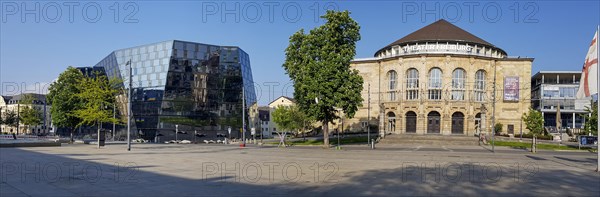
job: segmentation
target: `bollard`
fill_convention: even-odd
[[[375,149],[375,140],[373,139],[371,139],[371,149]]]

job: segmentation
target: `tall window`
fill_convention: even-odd
[[[484,101],[485,99],[485,77],[486,79],[485,72],[482,70],[480,70],[476,72],[475,80],[474,95],[476,101]]]
[[[429,77],[429,85],[428,89],[429,97],[430,100],[441,100],[442,90],[442,71],[438,68],[434,68],[430,70]]]
[[[394,71],[392,70],[388,72],[388,79],[389,83],[388,88],[389,100],[391,101],[395,101],[396,99],[397,80],[397,73]]]
[[[413,68],[412,68],[408,70],[407,69],[406,82],[407,94],[406,99],[409,100],[415,100],[419,98],[418,96],[419,92],[419,74],[417,70]]]
[[[452,90],[451,99],[454,100],[464,100],[465,88],[465,72],[462,68],[458,68],[453,71],[452,86]]]

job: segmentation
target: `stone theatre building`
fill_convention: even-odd
[[[346,123],[352,131],[365,130],[366,125],[379,125],[380,130],[388,134],[413,134],[474,135],[481,131],[490,132],[492,128],[491,118],[495,117],[496,122],[503,124],[503,133],[512,133],[527,132],[521,120],[522,114],[527,112],[530,107],[530,81],[533,58],[508,56],[506,51],[444,20],[439,20],[412,33],[376,51],[373,58],[354,59],[351,63],[351,68],[357,69],[364,80],[363,105],[354,117]],[[496,86],[495,113],[492,106],[494,86]],[[369,102],[371,120],[367,120]]]

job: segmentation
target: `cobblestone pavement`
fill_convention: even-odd
[[[1,171],[0,196],[219,196],[223,195],[272,196],[361,196],[369,195],[384,196],[594,196],[600,196],[600,175],[596,171],[596,154],[587,152],[564,152],[544,151],[534,154],[518,149],[496,147],[496,153],[491,153],[486,147],[472,146],[438,146],[416,145],[379,146],[373,151],[366,145],[347,145],[342,150],[324,149],[317,147],[298,147],[278,148],[273,146],[241,148],[231,145],[181,144],[134,144],[132,150],[128,152],[125,145],[115,144],[97,150],[94,145],[64,145],[60,147],[0,148],[0,163]]]

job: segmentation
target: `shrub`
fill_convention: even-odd
[[[553,140],[553,136],[551,135],[546,135],[544,136],[540,135],[536,135],[537,139],[546,140]],[[523,136],[523,138],[533,138],[533,134],[531,133],[524,133]],[[520,135],[515,135],[515,137],[520,137]]]
[[[538,134],[542,134],[544,133],[544,129],[543,127],[544,121],[543,117],[540,112],[536,110],[531,108],[528,114],[523,114],[522,118],[523,122],[526,126],[527,129],[532,133]]]
[[[500,123],[496,123],[494,127],[495,134],[498,135],[502,132],[503,126],[504,125]]]

